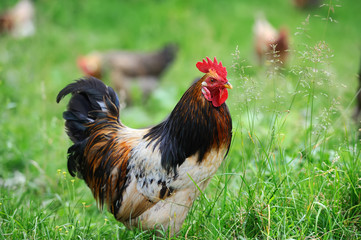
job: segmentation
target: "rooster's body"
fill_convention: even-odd
[[[147,99],[150,93],[158,86],[159,80],[162,74],[174,59],[178,48],[172,44],[168,44],[162,49],[152,52],[144,53],[146,52],[118,51],[114,50],[105,52],[100,52],[81,57],[78,60],[78,65],[83,72],[88,76],[93,76],[97,78],[102,78],[104,74],[108,74],[112,84],[118,93],[122,101],[126,101],[128,103],[132,103],[131,88],[133,83],[137,82],[143,94],[143,99]]]
[[[232,88],[226,78],[226,70],[221,64],[213,63],[208,59],[208,64],[204,61],[196,65],[201,71],[206,73],[204,77],[192,85],[182,97],[168,118],[161,123],[151,128],[137,130],[124,126],[119,119],[119,101],[114,91],[95,78],[91,77],[70,84],[59,93],[57,101],[61,100],[65,95],[72,93],[68,108],[64,115],[68,135],[75,144],[68,149],[68,168],[71,175],[80,177],[87,183],[99,205],[107,204],[109,211],[113,213],[115,218],[129,227],[141,225],[143,229],[149,229],[160,228],[169,229],[172,235],[179,231],[184,220],[193,202],[198,195],[200,190],[204,190],[227,154],[230,146],[232,134],[232,121],[225,101],[228,95],[227,88]]]

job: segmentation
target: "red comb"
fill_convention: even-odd
[[[199,70],[200,71],[204,73],[208,73],[211,69],[215,71],[221,77],[226,78],[227,74],[227,71],[225,67],[223,67],[221,62],[218,63],[216,57],[214,57],[214,62],[212,62],[207,56],[206,58],[208,62],[206,62],[203,58],[203,61],[196,64],[196,66]]]

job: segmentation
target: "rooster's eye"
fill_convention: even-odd
[[[216,81],[214,79],[210,79],[210,82],[213,83]]]

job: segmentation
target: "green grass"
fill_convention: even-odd
[[[155,124],[167,116],[190,83],[200,75],[194,64],[206,56],[216,56],[228,69],[230,81],[234,87],[227,102],[233,118],[234,137],[229,155],[206,190],[194,204],[177,239],[361,239],[361,176],[360,147],[358,127],[351,118],[357,84],[357,75],[360,62],[361,23],[361,1],[326,0],[327,6],[303,11],[294,8],[290,1],[279,0],[269,1],[142,1],[64,1],[60,4],[54,1],[36,0],[37,14],[37,34],[30,38],[15,40],[8,36],[0,37],[0,239],[154,239],[154,233],[137,230],[128,230],[108,213],[99,211],[91,194],[84,182],[70,177],[66,169],[66,152],[71,143],[65,133],[62,115],[66,104],[55,104],[55,98],[59,90],[82,75],[75,65],[76,56],[95,50],[122,49],[153,50],[168,42],[177,42],[180,47],[179,55],[162,79],[161,85],[145,106],[137,105],[122,111],[121,118],[126,125],[136,128]],[[291,34],[291,56],[286,68],[280,71],[257,65],[252,46],[252,28],[255,14],[262,10],[275,27],[286,24]],[[20,172],[26,180],[15,184],[9,181]],[[0,4],[1,9],[14,4],[15,0],[2,0]]]

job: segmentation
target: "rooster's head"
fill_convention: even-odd
[[[212,102],[214,107],[219,107],[225,102],[228,97],[228,93],[227,88],[232,90],[232,85],[228,82],[227,78],[227,71],[225,67],[223,67],[221,62],[218,63],[215,57],[213,63],[207,56],[207,61],[203,59],[203,61],[196,64],[196,66],[201,72],[206,73],[201,79],[202,83],[202,93],[207,100]]]

